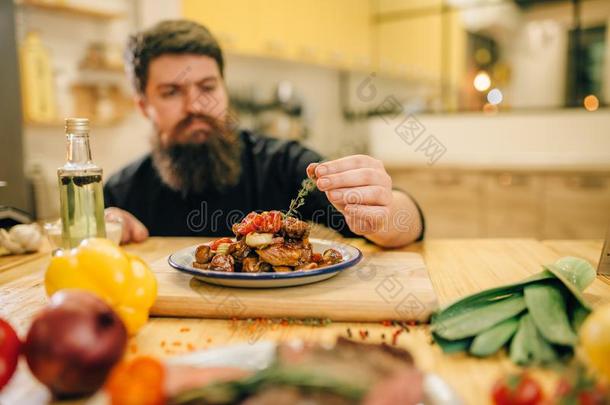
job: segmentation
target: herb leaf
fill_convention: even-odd
[[[311,192],[316,189],[316,185],[315,180],[309,178],[305,178],[301,184],[301,188],[298,193],[296,198],[291,201],[290,205],[288,210],[284,216],[287,217],[293,216],[294,217],[296,213],[298,208],[305,204],[305,197]]]

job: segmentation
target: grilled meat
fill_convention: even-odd
[[[310,262],[312,253],[311,245],[308,243],[287,243],[271,245],[264,249],[257,249],[256,252],[262,260],[274,266],[296,266]]]
[[[282,222],[280,233],[286,237],[292,239],[303,239],[309,236],[310,229],[310,225],[305,222],[293,217],[286,217]]]

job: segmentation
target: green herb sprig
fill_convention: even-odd
[[[315,179],[307,178],[301,182],[301,188],[298,193],[296,198],[291,201],[288,211],[284,215],[285,218],[290,216],[294,217],[298,209],[305,204],[305,197],[311,192],[317,188],[316,184]]]

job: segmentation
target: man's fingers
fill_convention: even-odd
[[[141,242],[147,239],[149,235],[147,228],[137,218],[127,211],[114,207],[110,207],[105,210],[105,217],[108,218],[119,219],[122,224],[121,244],[132,242]]]
[[[321,163],[311,163],[307,166],[306,170],[307,176],[310,178],[314,178],[315,176],[315,171],[316,167]]]
[[[132,220],[131,233],[131,241],[137,243],[142,242],[148,238],[149,234],[147,228],[139,221],[134,216]]]
[[[138,243],[143,241],[147,239],[149,234],[147,228],[134,216],[130,212],[123,211],[123,217],[125,228],[127,228],[127,240],[123,241],[123,243],[134,242]],[[125,235],[125,232],[122,234]]]
[[[377,159],[367,155],[353,155],[321,163],[315,167],[315,172],[317,177],[340,173],[351,170],[363,168],[372,168],[379,169],[383,168],[383,163]]]
[[[374,186],[367,186],[348,188],[338,188],[327,192],[328,199],[335,205],[344,205],[348,204],[355,205],[369,205],[386,206],[392,204],[392,190],[385,187],[372,185]]]
[[[385,171],[371,168],[360,168],[336,174],[327,175],[317,179],[316,183],[319,190],[326,191],[341,188],[375,185],[384,186],[390,189],[392,182],[390,177]],[[318,171],[316,168],[316,174]]]
[[[377,232],[388,226],[387,222],[389,218],[389,208],[384,206],[353,205],[349,204],[344,207],[344,215],[349,228],[354,232],[358,234],[368,234]]]

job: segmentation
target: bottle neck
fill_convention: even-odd
[[[78,134],[68,133],[66,136],[67,142],[67,146],[66,155],[67,163],[78,164],[82,164],[91,163],[91,152],[89,142],[89,137],[87,133],[82,134]]]

